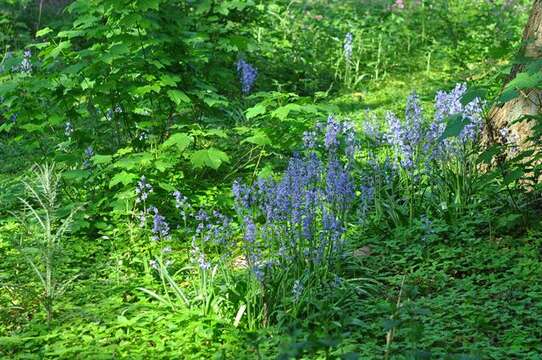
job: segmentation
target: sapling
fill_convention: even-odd
[[[22,214],[17,216],[25,229],[26,238],[20,237],[17,246],[21,253],[34,271],[43,288],[44,294],[42,301],[47,314],[47,322],[49,329],[53,317],[54,303],[64,292],[66,288],[75,278],[60,283],[57,278],[57,268],[61,255],[61,241],[72,223],[74,215],[79,208],[72,209],[68,216],[62,219],[59,213],[58,191],[61,175],[55,169],[54,163],[44,165],[34,165],[33,170],[33,179],[28,181],[22,181],[27,194],[27,198],[19,198],[22,203],[24,210]],[[32,245],[33,251],[27,246]]]

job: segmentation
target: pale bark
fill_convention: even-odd
[[[534,115],[538,113],[542,107],[542,94],[541,90],[531,89],[522,92],[520,96],[501,105],[493,107],[490,112],[486,130],[484,135],[484,142],[491,144],[499,141],[499,130],[506,127],[519,139],[519,144],[525,143],[531,132],[530,130],[532,125],[528,122],[524,121],[515,125],[511,125],[514,121],[525,115]],[[529,18],[522,37],[523,45],[520,54],[522,58],[538,59],[542,57],[542,0],[535,0],[533,4]],[[505,85],[509,82],[514,79],[516,75],[524,70],[525,64],[516,64],[507,79]]]

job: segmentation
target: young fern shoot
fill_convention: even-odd
[[[23,216],[17,216],[24,227],[28,236],[25,240],[21,237],[17,247],[37,276],[43,288],[44,294],[42,301],[47,314],[47,322],[49,328],[53,317],[53,307],[55,300],[63,294],[66,288],[75,278],[69,280],[62,283],[58,282],[55,271],[60,257],[61,241],[73,221],[73,217],[79,208],[74,208],[65,219],[61,219],[58,213],[59,204],[58,199],[58,193],[60,177],[60,173],[56,172],[54,164],[47,164],[43,165],[35,165],[33,169],[34,180],[23,182],[28,198],[19,198],[24,208]],[[29,251],[28,245],[38,249],[39,257]]]

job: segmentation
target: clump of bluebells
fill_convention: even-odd
[[[241,84],[241,88],[242,92],[246,95],[250,93],[258,74],[256,68],[244,60],[243,59],[239,59],[236,64],[238,76]]]
[[[399,209],[392,218],[397,219],[401,216],[399,208],[404,204],[408,205],[408,219],[414,220],[415,202],[421,203],[428,189],[432,189],[430,193],[439,193],[444,196],[440,201],[458,201],[469,188],[463,181],[454,181],[465,179],[468,172],[476,171],[473,154],[483,126],[482,114],[483,102],[477,98],[465,104],[462,102],[467,90],[466,84],[458,84],[450,92],[438,91],[435,97],[435,109],[433,118],[427,117],[422,108],[419,97],[414,93],[407,98],[404,120],[400,120],[398,116],[390,112],[386,113],[387,132],[382,133],[379,129],[371,124],[366,125],[365,135],[375,144],[388,149],[384,158],[369,150],[371,166],[375,169],[372,173],[377,181],[378,188],[388,191],[386,196],[391,202],[384,207]],[[447,131],[449,125],[459,131],[456,137],[454,131]]]
[[[356,143],[353,125],[347,122],[341,123],[330,116],[326,123],[318,124],[315,130],[304,134],[305,147],[302,153],[294,154],[281,178],[258,179],[252,186],[235,182],[232,189],[236,200],[236,212],[241,220],[243,233],[243,250],[249,267],[262,289],[269,289],[290,286],[288,292],[296,302],[307,289],[302,279],[313,277],[322,282],[326,281],[325,276],[321,276],[322,272],[332,274],[345,255],[345,242],[344,235],[355,197],[355,188],[352,172]],[[281,274],[288,273],[293,277],[285,282]]]
[[[439,91],[435,98],[435,116],[429,123],[425,118],[420,103],[419,97],[414,93],[408,97],[405,112],[405,120],[401,121],[394,113],[389,112],[386,116],[388,131],[385,137],[387,143],[393,150],[396,165],[404,169],[411,170],[422,165],[427,165],[431,161],[444,161],[454,157],[466,155],[468,145],[473,144],[478,138],[482,128],[482,113],[483,103],[477,98],[463,106],[462,99],[468,89],[465,84],[459,84],[449,92]],[[465,125],[457,137],[442,138],[447,126],[447,120],[453,116],[462,121]]]

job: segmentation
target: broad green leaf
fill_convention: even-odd
[[[272,144],[271,143],[271,142],[267,135],[262,131],[255,131],[254,135],[247,138],[242,141],[241,143],[251,143],[257,145],[263,146]]]
[[[285,120],[288,116],[291,110],[292,111],[299,111],[303,109],[301,105],[295,104],[289,104],[278,108],[272,112],[272,116],[277,118],[280,120]]]
[[[183,92],[179,90],[168,90],[167,93],[168,97],[177,105],[179,105],[182,103],[188,104],[192,102],[191,101],[189,97]]]
[[[247,119],[251,119],[259,115],[261,115],[265,113],[266,111],[266,106],[260,103],[255,106],[248,109],[247,110],[245,114],[245,115]]]
[[[143,86],[137,88],[130,93],[133,93],[135,95],[144,95],[151,92],[159,93],[161,88],[159,85],[155,84],[151,85],[147,85]]]
[[[481,154],[479,155],[478,160],[479,163],[483,163],[490,164],[493,159],[495,155],[499,154],[501,150],[500,146],[496,145],[493,145],[486,150]]]
[[[46,55],[43,60],[46,60],[52,58],[57,58],[60,53],[65,50],[71,47],[71,43],[68,39],[68,41],[64,41],[60,42],[57,46],[50,50],[46,51]]]
[[[183,151],[192,143],[193,139],[188,135],[184,133],[176,133],[172,135],[162,144],[163,149],[164,148],[175,146],[181,151]]]
[[[193,153],[191,157],[191,162],[195,168],[209,167],[215,170],[219,168],[221,164],[225,162],[229,162],[229,158],[227,154],[217,149],[213,148],[208,148],[210,149],[199,150]]]
[[[111,155],[94,155],[92,158],[92,162],[96,165],[103,164],[107,164],[111,162],[113,158]]]
[[[109,188],[111,188],[120,183],[121,183],[126,186],[127,185],[133,182],[137,177],[137,175],[135,174],[123,171],[121,172],[116,174],[111,180],[109,184]]]
[[[452,137],[457,137],[462,131],[470,122],[470,121],[462,116],[462,114],[454,114],[447,118],[447,124],[445,130],[441,136],[441,140]]]
[[[46,28],[40,29],[40,30],[36,32],[36,37],[41,37],[46,35],[53,31],[53,30],[48,27],[44,27]]]
[[[518,169],[515,169],[509,173],[504,177],[504,182],[507,184],[509,184],[518,180],[522,178],[525,173],[525,170],[520,168],[516,168]]]

